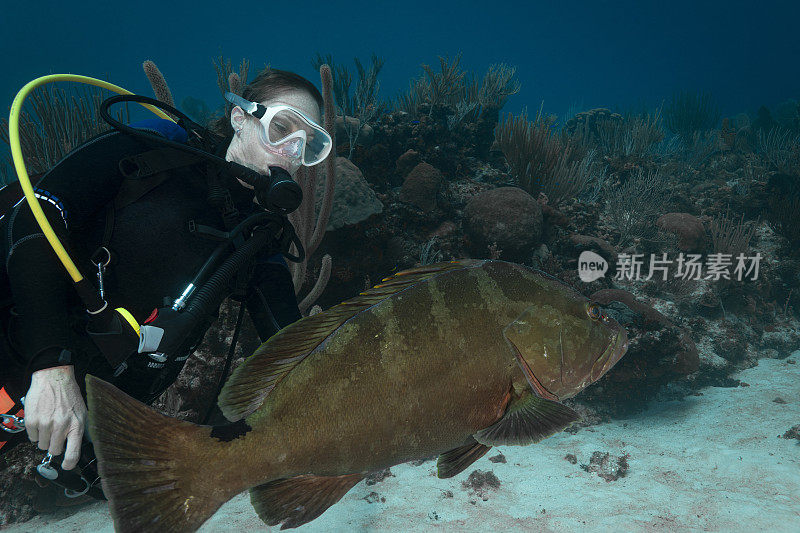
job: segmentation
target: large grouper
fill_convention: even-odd
[[[423,266],[394,274],[375,287],[328,310],[299,320],[273,336],[231,374],[219,398],[220,409],[233,424],[207,427],[163,416],[98,378],[87,377],[90,434],[95,447],[102,484],[118,531],[189,531],[198,529],[222,504],[248,488],[258,515],[268,524],[295,528],[321,515],[369,473],[401,463],[438,455],[438,477],[456,476],[494,446],[533,444],[569,426],[580,416],[562,402],[602,377],[627,350],[627,332],[580,293],[545,273],[512,263],[488,260],[463,260]]]

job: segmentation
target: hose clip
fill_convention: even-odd
[[[19,433],[25,430],[25,423],[23,418],[8,414],[0,414],[0,427],[5,431],[9,433]]]

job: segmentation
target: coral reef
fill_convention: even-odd
[[[705,93],[679,92],[673,95],[663,109],[664,121],[667,127],[674,133],[678,135],[686,142],[696,133],[714,128],[719,121],[720,113],[710,94]]]
[[[98,110],[103,99],[109,96],[108,91],[92,86],[70,86],[66,89],[49,84],[35,89],[27,98],[19,119],[19,137],[27,172],[32,177],[43,174],[51,168],[68,153],[92,137],[111,129],[100,116]],[[16,180],[16,175],[11,172],[13,165],[10,153],[3,154],[0,176],[3,185]],[[0,121],[0,141],[9,145],[9,120],[3,117]],[[123,123],[129,121],[129,115],[125,106],[117,106],[115,118]]]
[[[41,462],[42,454],[33,443],[22,443],[0,455],[0,501],[4,502],[0,509],[0,527],[17,522],[27,521],[43,510],[37,504],[40,492],[34,480],[34,470],[36,465]]]
[[[638,168],[626,179],[609,181],[603,191],[606,207],[605,214],[612,222],[619,235],[616,245],[621,246],[651,237],[654,231],[654,222],[658,215],[664,211],[664,207],[669,198],[665,181],[658,170],[647,171],[642,168]]]
[[[216,73],[216,82],[222,96],[228,91],[238,95],[242,94],[243,87],[247,82],[249,70],[249,61],[246,59],[242,59],[236,71],[234,69],[231,60],[220,55],[213,62]],[[233,105],[226,101],[225,104],[225,116],[229,116]]]
[[[337,120],[337,137],[340,127],[348,140],[348,153],[347,158],[351,159],[360,137],[372,134],[369,126],[383,110],[383,106],[378,99],[379,83],[377,79],[385,61],[373,54],[371,58],[371,64],[367,70],[357,57],[354,60],[358,74],[358,81],[352,95],[350,89],[352,82],[352,76],[347,68],[342,65],[336,65],[330,54],[323,58],[319,53],[312,63],[317,70],[327,64],[332,74],[332,88],[337,110],[340,115]]]
[[[383,212],[383,205],[376,194],[368,185],[359,169],[349,160],[343,157],[337,157],[335,161],[335,177],[336,187],[331,200],[330,214],[327,225],[326,231],[330,231],[360,223],[372,216]],[[316,211],[321,212],[324,200],[324,190],[321,185],[316,188],[316,194],[310,197],[316,197]],[[323,176],[328,176],[326,171]]]
[[[517,117],[510,116],[498,126],[496,134],[498,147],[506,157],[513,176],[518,183],[533,196],[537,196],[540,192],[546,195],[550,203],[556,205],[563,201],[577,197],[589,187],[593,180],[603,182],[603,172],[598,164],[595,151],[568,137],[562,137],[553,129],[553,119],[542,114],[541,109],[533,121],[529,121],[525,113]]]
[[[640,159],[647,157],[656,145],[663,140],[664,136],[661,126],[660,109],[652,113],[622,115],[618,113],[614,113],[604,108],[599,108],[577,114],[566,122],[564,131],[566,135],[583,145],[597,150],[604,156],[617,158]]]
[[[403,183],[400,194],[400,200],[411,204],[425,211],[431,211],[437,208],[437,196],[441,187],[442,181],[442,177],[440,172],[429,164],[423,162],[418,164],[406,177]]]
[[[449,129],[462,122],[475,122],[481,114],[497,112],[505,103],[508,97],[519,92],[520,83],[514,79],[516,68],[501,64],[492,64],[479,82],[477,77],[460,70],[461,53],[451,62],[449,58],[439,57],[440,67],[438,72],[428,65],[422,64],[424,75],[411,82],[409,91],[398,99],[396,108],[416,118],[425,113],[431,117],[437,109],[447,108],[448,117],[447,122]]]
[[[490,245],[495,245],[504,251],[502,256],[511,260],[524,261],[532,248],[538,244],[542,231],[542,213],[539,203],[523,190],[515,187],[501,187],[475,195],[464,208],[464,230],[469,242],[468,247],[477,255],[484,253]]]
[[[305,257],[298,263],[291,263],[292,276],[296,294],[299,294],[306,281],[307,267],[309,259],[320,245],[326,230],[333,203],[336,178],[335,165],[336,156],[332,150],[324,162],[325,184],[318,209],[316,210],[316,191],[317,167],[301,168],[295,177],[303,191],[303,199],[299,208],[288,216],[305,251]],[[324,126],[335,144],[334,120],[335,116],[332,92],[332,74],[328,65],[322,65],[319,69],[322,87]],[[299,303],[300,313],[306,313],[321,295],[329,280],[332,261],[330,255],[322,255],[321,264],[316,281],[308,293]],[[299,250],[293,245],[291,249],[292,253],[297,254]]]
[[[700,252],[704,250],[706,243],[706,231],[701,221],[696,217],[688,213],[668,213],[659,217],[656,221],[656,226],[663,231],[676,235],[678,239],[677,244],[678,249],[685,252]]]
[[[794,170],[795,174],[791,175],[780,173],[772,175],[765,186],[765,190],[768,195],[766,218],[774,230],[786,239],[786,249],[788,254],[795,256],[800,255],[800,226],[797,222],[797,216],[800,211],[800,163]],[[796,144],[795,148],[800,154],[800,144]]]
[[[162,102],[174,107],[175,103],[169,87],[164,76],[154,62],[150,60],[146,60],[142,66],[144,71],[150,83],[156,98]]]

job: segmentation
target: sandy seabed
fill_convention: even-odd
[[[800,441],[778,437],[800,422],[800,350],[788,359],[762,359],[757,366],[733,376],[750,386],[702,389],[702,396],[691,396],[682,401],[653,403],[646,411],[634,417],[579,430],[576,434],[561,433],[533,446],[496,448],[455,478],[442,480],[435,477],[435,460],[417,466],[406,464],[391,468],[393,476],[370,486],[362,482],[319,518],[295,531],[302,532],[419,531],[522,531],[551,532],[594,531],[641,531],[800,532]],[[113,525],[105,502],[87,506],[67,518],[41,517],[4,529],[9,532],[113,532]],[[271,530],[255,515],[246,492],[230,500],[201,528],[202,532]],[[609,482],[581,468],[597,450],[615,457],[628,455],[629,469],[625,477]],[[476,494],[462,484],[474,469],[492,470],[501,486]],[[506,456],[506,464],[488,461],[499,452]],[[576,456],[576,465],[564,459],[568,453]],[[779,397],[787,403],[774,402]]]

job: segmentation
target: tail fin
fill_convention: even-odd
[[[216,445],[208,437],[210,428],[189,423],[164,416],[127,395],[109,383],[89,375],[86,380],[89,415],[89,427],[98,461],[98,469],[117,531],[195,531],[231,496],[224,499],[207,475],[208,446]]]

